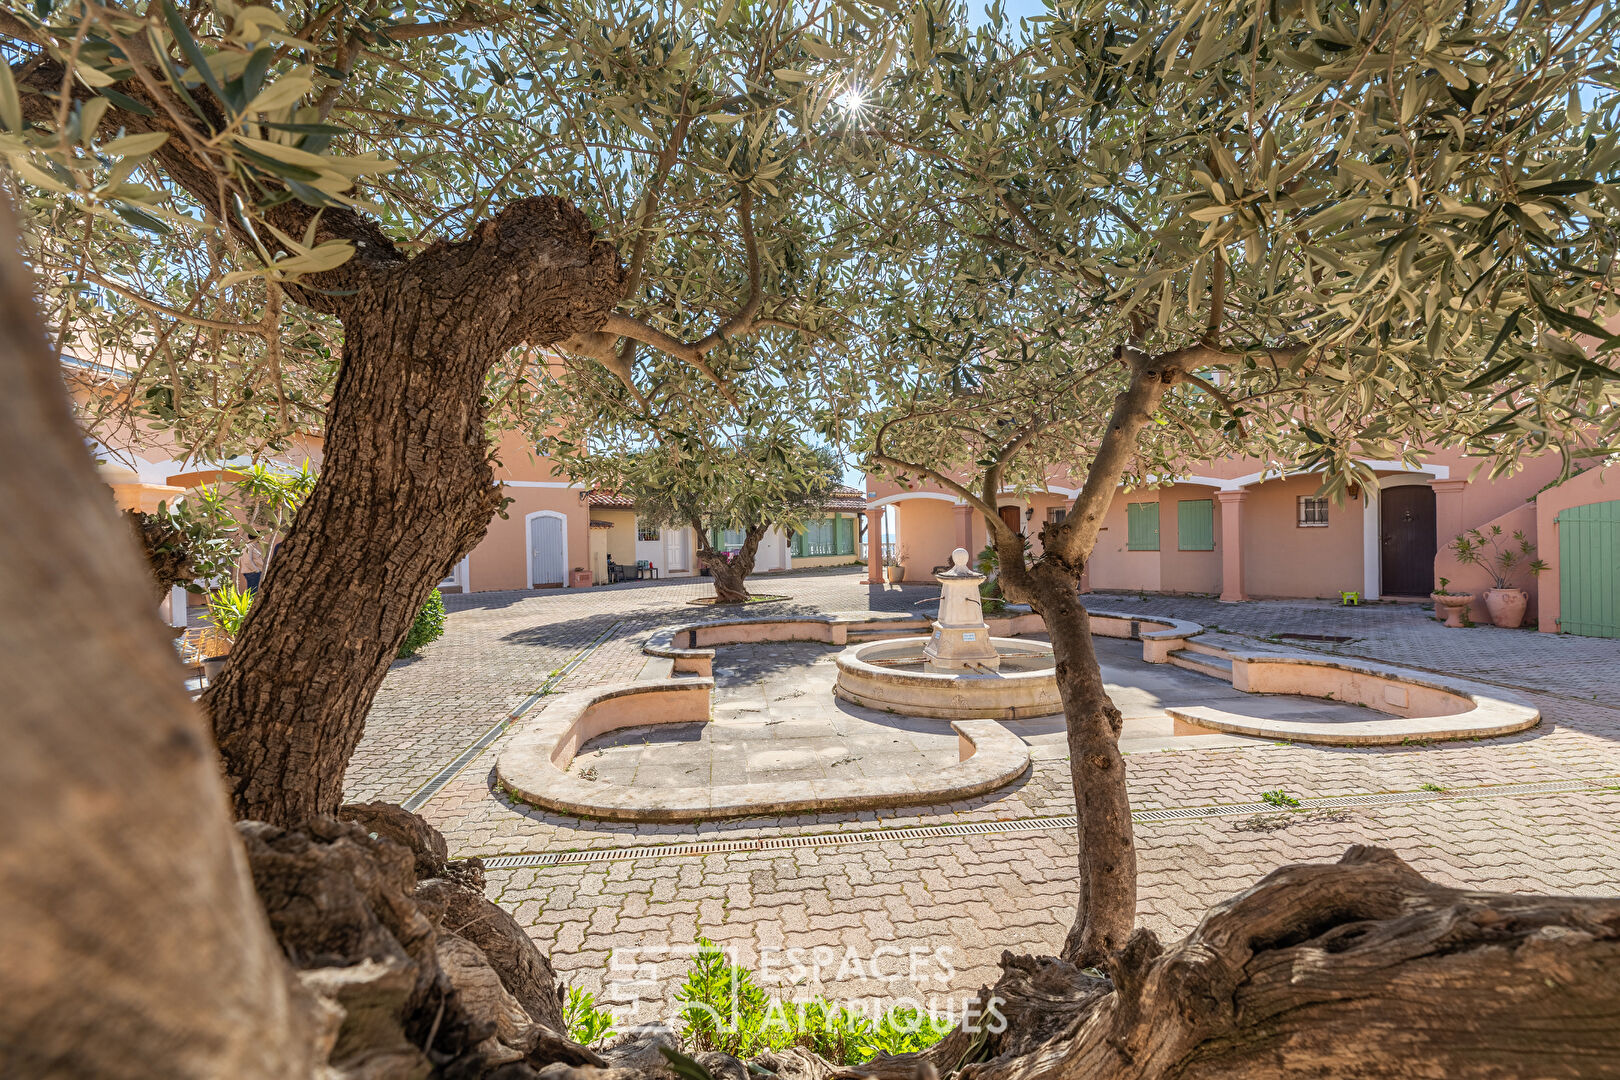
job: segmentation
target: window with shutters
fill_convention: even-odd
[[[1178,505],[1178,549],[1184,551],[1214,551],[1213,514],[1213,500],[1179,500]]]
[[[1329,524],[1328,517],[1329,498],[1325,496],[1300,496],[1297,500],[1298,514],[1297,523],[1298,527],[1325,527]]]
[[[1159,502],[1130,503],[1127,507],[1128,527],[1127,550],[1156,551],[1160,549],[1159,534]]]
[[[792,552],[797,557],[810,557],[844,555],[853,555],[855,551],[855,520],[845,515],[807,521],[800,531],[795,532],[792,542]]]

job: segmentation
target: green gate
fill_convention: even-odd
[[[1560,554],[1560,630],[1566,633],[1597,637],[1620,638],[1620,500],[1567,508],[1558,515]]]

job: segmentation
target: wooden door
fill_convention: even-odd
[[[1380,493],[1381,537],[1381,593],[1386,596],[1428,596],[1434,589],[1433,567],[1437,548],[1435,494],[1428,485],[1408,485],[1385,489]]]
[[[1023,533],[1021,513],[1018,506],[1000,506],[998,512],[1001,519],[1012,531],[1021,535]]]
[[[538,516],[530,519],[530,550],[532,587],[541,587],[565,584],[566,575],[565,522],[560,517]]]
[[[1620,639],[1620,500],[1566,508],[1557,518],[1560,549],[1560,616],[1558,629],[1565,633]]]

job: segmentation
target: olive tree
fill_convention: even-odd
[[[826,175],[803,164],[800,130],[816,122],[838,88],[824,73],[872,34],[831,3],[627,9],[589,1],[556,5],[426,3],[385,10],[297,2],[275,9],[230,2],[131,7],[67,0],[0,12],[0,122],[7,183],[25,210],[25,249],[41,274],[58,350],[102,350],[132,377],[127,407],[213,453],[270,446],[311,428],[324,439],[320,481],[294,521],[225,671],[205,697],[239,814],[284,824],[333,809],[376,688],[429,590],[479,539],[503,499],[492,478],[488,424],[520,403],[539,349],[552,348],[574,372],[610,371],[630,399],[652,403],[677,372],[693,371],[724,401],[755,374],[733,356],[739,340],[817,332],[841,242],[809,210]]]
[[[1323,471],[1329,494],[1372,479],[1358,457],[1405,458],[1441,440],[1495,456],[1503,470],[1526,452],[1601,447],[1616,426],[1605,321],[1620,311],[1613,285],[1616,101],[1609,89],[1616,12],[1601,3],[1177,3],[1159,6],[1087,0],[1059,5],[1024,43],[997,19],[975,31],[927,6],[911,24],[907,67],[868,87],[863,132],[847,146],[930,256],[927,268],[892,262],[881,279],[889,310],[869,312],[852,358],[876,389],[863,426],[875,469],[940,485],[980,512],[992,537],[1007,598],[1033,604],[1053,636],[1079,818],[1081,899],[1064,957],[1097,964],[1126,944],[1135,919],[1135,860],[1117,711],[1106,696],[1077,586],[1116,488],[1170,478],[1188,454],[1253,453],[1282,468]],[[1038,554],[996,514],[999,492],[1042,483],[1057,469],[1081,489],[1064,521],[1042,526]]]
[[[639,522],[654,527],[692,528],[696,536],[696,557],[713,579],[718,604],[743,603],[751,597],[745,581],[753,573],[760,543],[773,528],[790,534],[821,511],[838,484],[840,466],[835,454],[806,444],[797,433],[744,433],[733,439],[676,438],[610,454],[595,454],[573,467],[575,477],[584,475],[632,500]],[[729,530],[743,534],[738,548],[732,549],[719,539]]]

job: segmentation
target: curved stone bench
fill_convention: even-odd
[[[841,615],[779,616],[710,620],[681,626],[651,635],[642,650],[648,656],[671,659],[675,674],[712,675],[714,646],[745,643],[804,641],[841,645],[847,644],[852,635],[865,640],[927,632],[931,622],[915,615],[874,613],[859,616]]]
[[[642,649],[650,657],[671,660],[673,673],[711,676],[715,646],[730,644],[805,641],[839,645],[904,636],[927,636],[932,630],[932,618],[908,614],[871,612],[859,615],[769,616],[701,621],[653,634]],[[1023,605],[1009,605],[1005,614],[987,617],[986,622],[993,637],[1012,637],[1045,631],[1044,620]],[[1174,620],[1145,620],[1127,616],[1108,616],[1113,619],[1163,626]],[[1203,629],[1191,623],[1175,623],[1196,633]],[[1133,632],[1104,634],[1108,636],[1136,636]]]
[[[1179,723],[1203,730],[1325,745],[1390,745],[1404,742],[1496,737],[1526,730],[1541,722],[1538,709],[1468,682],[1372,662],[1306,653],[1229,653],[1232,660],[1234,689],[1253,694],[1291,694],[1361,705],[1388,715],[1360,722],[1316,722],[1245,716],[1209,707],[1172,708],[1165,710]]]
[[[951,723],[958,736],[960,760],[925,777],[904,776],[673,788],[625,786],[586,780],[566,772],[572,759],[589,740],[616,729],[653,724],[708,722],[713,679],[689,677],[653,680],[558,695],[522,727],[496,761],[497,784],[526,803],[572,815],[621,821],[684,822],[772,814],[840,811],[949,803],[989,792],[1018,779],[1029,767],[1029,753],[1022,741],[992,720],[962,720]]]

